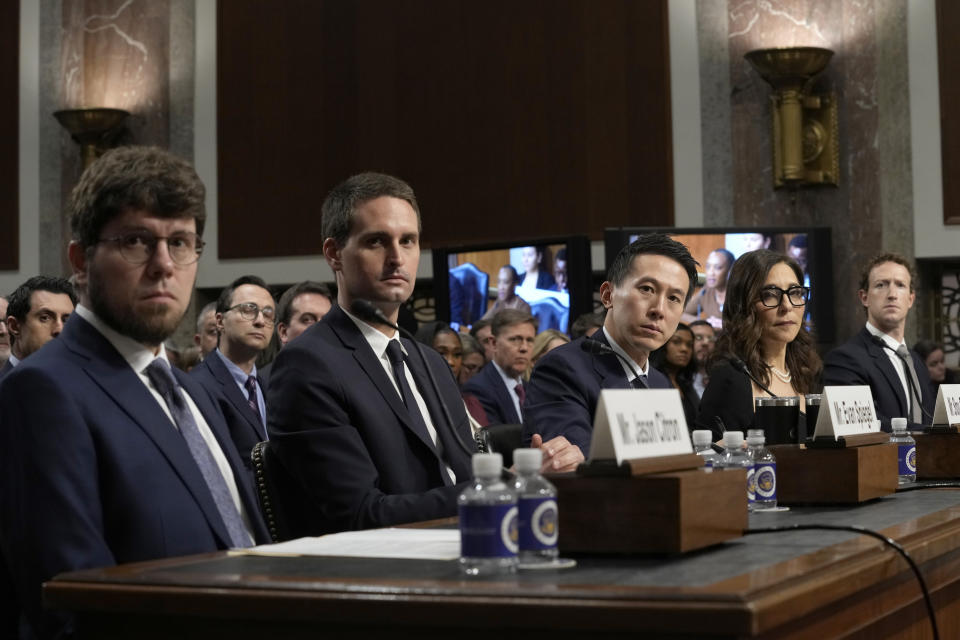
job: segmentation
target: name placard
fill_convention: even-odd
[[[644,389],[632,390],[608,389],[601,392],[596,412],[590,450],[590,460],[616,459],[618,465],[624,460],[681,454],[693,452],[679,393],[676,389]]]
[[[832,436],[836,439],[841,436],[849,436],[880,431],[880,423],[876,416],[875,408],[870,387],[862,384],[862,386],[824,386],[821,405],[813,437]]]
[[[938,391],[933,419],[933,424],[938,425],[944,424],[949,425],[960,424],[960,384],[941,384]]]

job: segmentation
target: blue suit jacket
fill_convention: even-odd
[[[463,392],[475,396],[480,403],[488,419],[488,425],[505,424],[519,424],[523,419],[518,415],[511,396],[514,392],[508,389],[496,368],[492,363],[488,363],[474,376],[467,383],[463,388]]]
[[[225,418],[231,438],[246,467],[252,471],[251,451],[258,442],[266,440],[265,425],[261,424],[259,415],[255,414],[226,366],[215,352],[211,352],[203,361],[190,372],[191,376],[213,396]],[[258,383],[266,398],[266,386],[258,375]]]
[[[594,417],[601,389],[631,389],[619,359],[613,354],[593,355],[582,350],[580,345],[584,340],[593,339],[609,344],[601,329],[592,338],[581,338],[552,350],[539,360],[526,387],[526,402],[524,406],[524,441],[529,442],[533,434],[539,433],[545,441],[557,436],[564,436],[573,444],[579,446],[585,457],[589,457]],[[662,389],[672,388],[668,378],[651,366],[646,380],[649,388]]]
[[[229,547],[228,534],[205,482],[185,442],[149,391],[113,346],[90,324],[74,313],[59,337],[31,356],[5,378],[0,388],[0,544],[24,612],[31,629],[43,638],[70,626],[69,617],[41,610],[41,582],[65,571],[213,551]],[[174,369],[174,374],[205,417],[230,464],[258,542],[268,542],[253,490],[228,434],[223,418],[211,397],[188,376]]]
[[[460,392],[448,365],[435,351],[424,349],[454,423],[447,426],[435,395],[426,382],[425,364],[408,340],[402,341],[409,354],[409,365],[428,407],[448,464],[456,474],[458,485],[451,485],[432,441],[414,430],[409,414],[390,378],[357,326],[337,305],[325,317],[279,351],[272,370],[268,404],[270,408],[268,427],[272,446],[289,472],[297,478],[315,506],[313,534],[377,527],[456,515],[456,498],[471,478],[470,455],[455,439],[454,428],[472,454],[474,443]]]
[[[905,417],[911,423],[908,402],[898,374],[889,358],[889,352],[874,342],[866,327],[844,344],[828,353],[824,360],[823,380],[824,386],[835,385],[870,385],[878,418],[884,431],[891,432],[890,420],[894,417]],[[911,354],[919,382],[922,405],[927,414],[922,424],[931,424],[935,398],[930,389],[929,374],[925,363],[912,349]],[[908,428],[919,429],[923,425],[908,423]]]

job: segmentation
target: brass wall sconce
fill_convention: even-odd
[[[773,179],[775,188],[830,184],[836,186],[839,178],[838,120],[836,96],[833,92],[815,95],[810,93],[813,79],[825,69],[833,55],[833,50],[811,47],[794,47],[753,50],[745,54],[745,58],[774,90],[771,96],[772,118]]]
[[[110,145],[110,140],[113,135],[119,132],[120,127],[130,114],[126,111],[120,109],[104,108],[82,108],[56,111],[53,115],[70,134],[73,140],[80,145],[84,169],[94,162]]]

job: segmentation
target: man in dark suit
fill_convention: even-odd
[[[590,338],[582,338],[552,350],[538,361],[527,387],[525,410],[525,441],[538,432],[545,438],[563,436],[589,456],[594,417],[601,390],[607,388],[671,388],[668,378],[649,365],[648,355],[664,344],[674,333],[697,280],[696,263],[685,246],[662,234],[647,234],[619,251],[600,290],[601,301],[607,311],[603,327]],[[595,355],[584,350],[584,341],[593,339],[603,345]]]
[[[884,253],[871,259],[862,272],[858,297],[866,313],[867,320],[864,328],[844,344],[828,353],[824,360],[823,385],[870,385],[878,418],[884,431],[891,431],[891,417],[907,417],[909,429],[918,429],[932,422],[935,397],[930,390],[928,370],[923,359],[907,347],[904,337],[906,319],[915,299],[914,283],[915,276],[910,262],[898,254]]]
[[[491,425],[500,424],[518,424],[522,422],[524,394],[523,375],[529,366],[532,349],[537,330],[537,321],[527,312],[515,309],[504,309],[493,316],[491,327],[494,338],[494,358],[464,386],[464,393],[473,395],[480,403]]]
[[[312,281],[303,281],[290,286],[280,297],[277,307],[277,334],[281,348],[304,332],[308,328],[323,318],[333,307],[333,298],[331,290],[326,284]],[[268,386],[273,362],[260,369],[260,376]]]
[[[6,324],[8,302],[6,298],[0,296],[0,365],[6,364],[7,360],[10,355],[10,346],[9,335]]]
[[[44,276],[33,276],[21,285],[10,295],[6,321],[11,343],[11,355],[7,362],[0,370],[0,381],[23,360],[60,334],[66,321],[74,310],[77,300],[73,286],[63,278]]]
[[[332,190],[323,204],[323,254],[337,277],[338,306],[280,351],[274,365],[268,395],[270,440],[281,462],[299,482],[316,510],[314,533],[386,526],[455,515],[457,497],[471,477],[470,459],[474,449],[469,424],[457,385],[446,362],[433,350],[425,350],[426,360],[391,328],[370,316],[362,319],[351,313],[357,300],[367,300],[391,322],[396,322],[400,307],[412,294],[420,255],[420,215],[413,189],[399,178],[367,172],[350,178]],[[550,461],[573,465],[562,442],[554,442]],[[428,366],[439,383],[439,398],[427,382]],[[446,404],[453,423],[448,423],[439,403]]]
[[[215,318],[219,335],[219,345],[190,374],[216,399],[227,421],[231,437],[246,466],[252,469],[251,451],[256,444],[266,439],[267,406],[265,402],[265,384],[257,373],[256,360],[269,344],[272,336],[276,317],[274,302],[265,282],[260,277],[247,275],[238,278],[222,290],[218,299]]]
[[[68,253],[81,293],[81,302],[59,336],[22,363],[0,383],[0,547],[15,586],[25,637],[52,637],[70,633],[73,621],[65,614],[41,609],[41,583],[64,571],[218,550],[268,541],[253,493],[220,413],[210,396],[186,375],[170,369],[162,342],[175,331],[190,301],[202,245],[204,187],[190,165],[166,152],[155,148],[129,147],[109,151],[86,170],[72,193],[70,207],[73,237]]]

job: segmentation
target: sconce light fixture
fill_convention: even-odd
[[[84,170],[91,164],[109,147],[111,136],[116,133],[130,113],[121,109],[105,108],[81,108],[56,111],[53,115],[70,134],[73,140],[80,145]]]
[[[813,79],[826,68],[833,54],[831,50],[812,47],[794,47],[753,50],[745,54],[745,58],[774,90],[771,96],[772,118],[773,179],[775,188],[830,184],[836,186],[839,178],[838,125],[836,96],[833,92],[815,95],[810,93]]]

